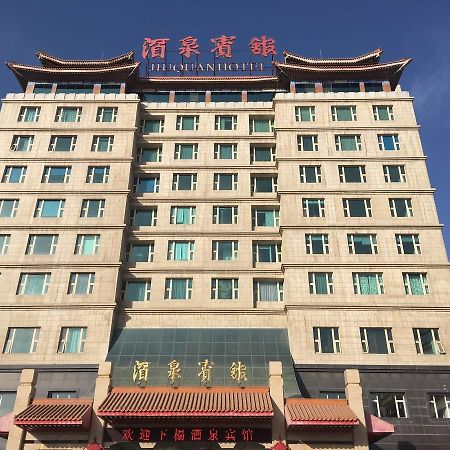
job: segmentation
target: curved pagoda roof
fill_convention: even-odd
[[[43,67],[54,68],[60,67],[61,68],[75,67],[82,68],[102,68],[113,67],[119,65],[127,65],[134,64],[134,52],[132,51],[109,59],[95,60],[70,60],[64,59],[54,56],[42,51],[38,51],[36,55],[40,61]]]
[[[373,51],[359,56],[348,58],[315,58],[307,57],[284,51],[283,54],[285,59],[285,63],[289,63],[302,65],[325,66],[346,66],[366,64],[378,64],[383,49],[378,48]]]

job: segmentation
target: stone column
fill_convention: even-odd
[[[15,404],[13,412],[14,416],[15,416],[24,410],[30,404],[35,393],[36,373],[34,369],[23,369],[21,375],[17,392]],[[12,424],[9,434],[6,447],[6,450],[23,450],[24,440],[26,432],[20,428]]]
[[[280,440],[286,442],[286,431],[284,411],[284,393],[282,373],[282,363],[278,361],[271,361],[269,364],[269,387],[273,405],[274,415],[272,419],[272,442],[273,444]]]
[[[26,88],[25,93],[28,94],[33,93],[34,91],[35,83],[33,82],[28,82]]]
[[[344,371],[345,389],[345,393],[349,406],[358,418],[361,423],[353,429],[354,447],[355,450],[368,450],[369,448],[363,405],[362,394],[362,389],[360,385],[360,380],[359,371],[356,369],[347,369]]]
[[[93,411],[89,435],[89,442],[103,444],[105,421],[99,418],[97,415],[98,408],[105,399],[109,391],[111,383],[111,362],[102,362],[99,366],[97,380],[96,380],[93,404]]]
[[[385,92],[391,92],[391,85],[389,81],[383,81],[382,83],[384,93]]]

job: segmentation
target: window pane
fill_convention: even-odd
[[[218,245],[218,259],[221,260],[232,260],[233,258],[233,243],[231,242],[219,242]]]
[[[369,352],[376,354],[388,354],[388,349],[385,334],[385,329],[367,328],[367,336],[369,344]]]
[[[14,338],[13,344],[11,349],[11,353],[30,353],[35,329],[33,328],[16,328]]]

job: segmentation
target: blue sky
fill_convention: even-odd
[[[144,36],[170,38],[173,45],[180,39],[188,35],[197,36],[203,49],[210,49],[210,38],[223,34],[236,36],[236,47],[246,48],[251,37],[265,34],[276,39],[278,51],[287,50],[309,56],[354,56],[380,47],[384,49],[383,60],[392,60],[410,56],[414,60],[406,70],[400,84],[415,97],[415,107],[425,153],[429,157],[427,164],[432,186],[437,189],[436,200],[440,222],[445,224],[444,233],[448,250],[450,246],[450,203],[448,199],[450,162],[449,138],[450,130],[450,0],[376,0],[323,0],[319,2],[299,0],[225,0],[221,2],[208,0],[169,0],[163,1],[139,0],[1,0],[0,60],[35,63],[35,51],[40,49],[62,57],[73,58],[91,58],[110,57],[134,49],[139,56]],[[19,90],[16,80],[5,66],[0,71],[0,96]]]

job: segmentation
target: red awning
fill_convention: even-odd
[[[369,443],[373,443],[395,432],[395,426],[373,415],[366,411],[365,414],[366,426],[369,442]]]
[[[287,398],[285,408],[285,415],[288,428],[314,429],[321,428],[325,430],[329,430],[347,428],[351,429],[359,424],[359,420],[349,407],[346,400],[325,399],[311,398]]]
[[[109,422],[123,421],[123,419],[146,419],[150,418],[167,419],[179,418],[192,419],[204,418],[241,419],[271,418],[273,414],[272,404],[268,388],[210,387],[182,387],[178,388],[166,387],[147,387],[145,388],[114,388],[99,407],[98,415]]]
[[[88,430],[90,425],[92,410],[92,399],[36,399],[28,407],[14,418],[14,424],[28,431],[54,431],[58,429],[71,430]]]

